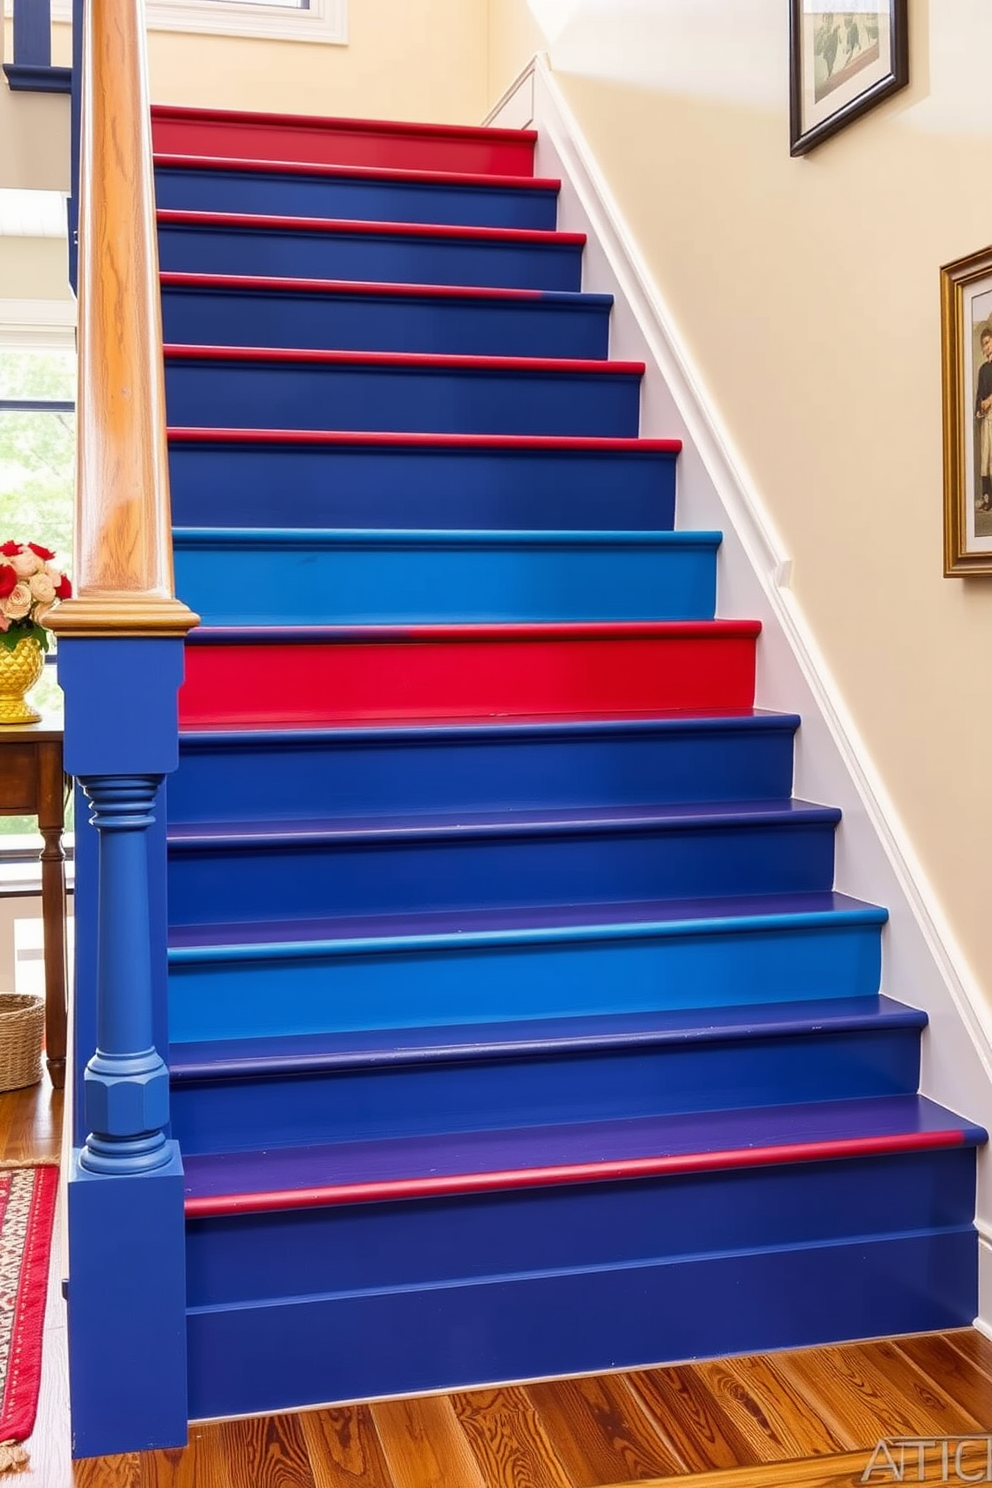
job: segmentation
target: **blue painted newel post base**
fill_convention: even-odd
[[[73,1454],[79,1457],[181,1445],[187,1433],[185,1248],[182,1164],[178,1144],[170,1138],[166,1000],[164,782],[178,759],[177,691],[182,679],[183,640],[142,636],[64,637],[59,640],[59,678],[66,695],[65,763],[77,781],[77,941],[74,1011],[76,1099],[72,1115],[74,1154],[67,1187],[71,1268],[67,1295]]]
[[[107,1174],[144,1172],[165,1165],[171,1158],[165,1132],[169,1114],[167,1066],[153,1045],[148,876],[147,831],[154,821],[153,807],[162,775],[81,777],[80,783],[94,810],[90,820],[98,832],[97,1050],[89,1060],[84,1073],[84,1113],[89,1132],[80,1156],[80,1165],[88,1171]]]

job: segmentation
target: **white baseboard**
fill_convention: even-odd
[[[679,526],[724,530],[719,569],[719,614],[761,619],[764,629],[759,648],[757,699],[761,706],[802,714],[796,754],[795,794],[842,807],[844,815],[837,842],[837,888],[888,908],[891,920],[883,936],[883,989],[895,998],[926,1011],[921,1090],[940,1103],[992,1129],[992,1013],[937,898],[800,604],[790,589],[792,560],[720,416],[717,397],[707,388],[588,143],[544,57],[538,56],[524,70],[486,121],[503,126],[529,109],[538,132],[537,173],[562,178],[559,227],[587,233],[583,288],[614,294],[610,356],[647,362],[642,403],[642,435],[682,437],[678,492]],[[992,1163],[986,1148],[980,1156],[978,1212],[983,1229],[980,1310],[983,1328],[992,1332]]]

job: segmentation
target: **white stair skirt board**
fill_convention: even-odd
[[[837,839],[837,888],[888,908],[891,920],[883,938],[883,991],[928,1013],[930,1026],[923,1039],[921,1090],[938,1102],[992,1129],[992,1014],[838,687],[810,625],[790,589],[791,560],[719,416],[719,390],[706,388],[588,143],[543,55],[525,68],[484,122],[538,128],[536,173],[562,178],[558,229],[587,233],[583,289],[614,294],[610,356],[645,360],[647,367],[642,396],[642,437],[679,437],[685,442],[678,469],[679,527],[724,530],[719,574],[721,616],[759,618],[765,628],[758,649],[757,704],[765,708],[799,711],[803,720],[797,741],[795,793],[807,800],[835,802],[844,812]],[[979,1153],[980,1325],[992,1337],[992,1156],[987,1146]]]

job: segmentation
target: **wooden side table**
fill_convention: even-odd
[[[66,901],[63,836],[66,784],[63,767],[63,732],[61,718],[49,717],[34,725],[0,725],[0,816],[36,815],[44,844],[41,855],[46,1013],[46,1063],[54,1088],[64,1087],[66,1052]]]

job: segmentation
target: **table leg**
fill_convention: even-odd
[[[46,1012],[46,1061],[53,1087],[62,1089],[65,1081],[67,1011],[66,998],[66,892],[62,840],[64,821],[64,794],[65,786],[60,747],[45,745],[40,749],[38,819],[44,846],[41,856]]]

